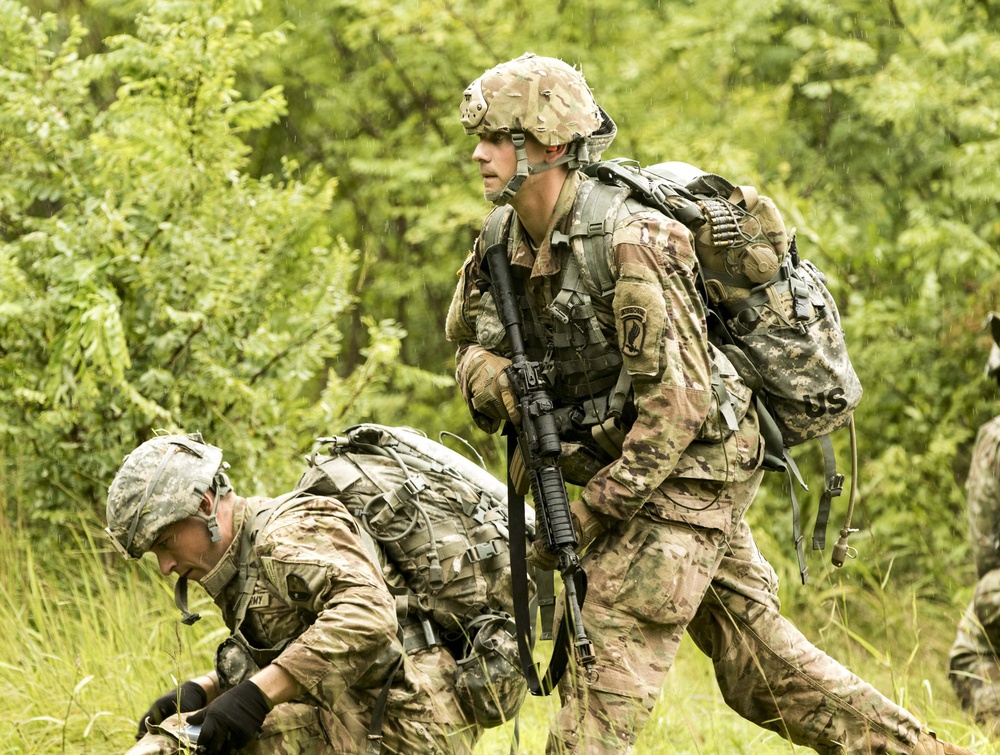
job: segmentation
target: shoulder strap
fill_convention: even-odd
[[[253,518],[245,522],[240,546],[238,579],[239,595],[234,613],[232,631],[238,630],[245,618],[260,569],[259,559],[250,560],[250,553],[260,531],[278,515],[303,501],[317,496],[296,490],[273,499],[269,504],[251,512]]]
[[[621,207],[630,194],[630,189],[609,185],[595,179],[583,182],[580,186],[573,212],[573,218],[567,233],[553,232],[551,239],[552,245],[569,245],[584,278],[600,296],[605,297],[614,292],[615,278],[609,266],[607,252]]]

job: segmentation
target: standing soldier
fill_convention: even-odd
[[[561,413],[562,468],[568,482],[586,486],[573,511],[589,586],[582,616],[596,656],[596,681],[587,686],[579,674],[567,674],[560,683],[561,709],[550,728],[548,752],[620,753],[633,746],[656,701],[685,629],[714,663],[718,682],[728,704],[748,720],[823,753],[967,753],[963,748],[940,742],[911,715],[808,642],[779,612],[776,575],[757,549],[744,515],[760,483],[763,450],[750,393],[724,355],[709,343],[691,234],[683,225],[628,199],[611,227],[604,227],[612,286],[602,288],[566,242],[574,231],[606,220],[581,216],[582,198],[594,185],[578,168],[597,160],[615,134],[615,124],[597,104],[580,72],[561,61],[527,54],[485,72],[465,90],[460,119],[467,133],[480,137],[472,156],[483,179],[485,198],[496,205],[465,265],[448,315],[447,337],[458,344],[456,378],[478,426],[495,433],[501,421],[520,422],[507,373],[511,348],[492,296],[479,288],[487,236],[503,238],[516,284],[527,352],[537,362]],[[735,411],[732,432],[725,428],[714,389],[721,378]],[[610,412],[624,377],[632,384],[627,403]]]
[[[1000,417],[996,417],[979,428],[966,485],[971,545],[976,564],[978,579],[973,598],[960,622],[957,636],[950,655],[950,679],[964,709],[973,713],[978,722],[1000,734],[1000,662],[996,651],[1000,646]],[[990,313],[987,322],[994,340],[985,370],[986,376],[1000,382],[1000,314]]]
[[[139,720],[139,741],[130,755],[178,752],[178,713],[186,714],[186,724],[201,726],[197,752],[258,754],[361,752],[368,741],[368,753],[393,752],[470,755],[480,730],[464,720],[454,686],[456,662],[440,645],[431,646],[422,625],[397,624],[396,601],[388,589],[375,545],[365,541],[356,521],[339,500],[294,492],[274,499],[242,498],[231,489],[221,451],[195,434],[156,437],[129,453],[110,487],[107,506],[108,534],[127,559],[153,552],[164,575],[177,574],[175,598],[187,624],[198,618],[187,610],[187,581],[196,580],[214,599],[232,633],[216,654],[215,670],[162,695]]]

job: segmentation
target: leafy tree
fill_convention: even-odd
[[[0,434],[5,468],[17,471],[22,494],[39,517],[60,521],[71,508],[102,506],[105,488],[124,453],[159,429],[201,431],[240,468],[236,478],[247,491],[288,476],[289,456],[310,434],[306,386],[325,383],[326,363],[340,352],[338,321],[352,304],[345,286],[356,256],[329,224],[337,183],[315,168],[304,170],[292,159],[260,178],[249,177],[247,134],[270,125],[287,110],[280,85],[246,99],[236,87],[236,70],[284,41],[283,28],[255,33],[247,19],[260,4],[189,2],[156,5],[136,19],[135,32],[106,39],[106,52],[80,55],[86,31],[76,19],[64,25],[52,13],[33,19],[21,5],[0,2],[0,34],[5,51],[0,76]],[[116,94],[106,107],[93,93],[111,88]]]

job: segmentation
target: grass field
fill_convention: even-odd
[[[132,744],[136,718],[163,689],[209,668],[214,648],[227,633],[205,593],[194,589],[195,606],[207,619],[190,628],[177,624],[170,581],[160,578],[151,561],[125,566],[92,528],[81,521],[69,526],[59,552],[37,550],[23,535],[14,515],[0,516],[0,753],[122,753]],[[946,604],[921,599],[914,589],[893,588],[891,582],[878,591],[862,590],[845,571],[818,576],[812,586],[783,588],[812,591],[796,601],[795,622],[821,647],[900,702],[945,737],[970,747],[981,755],[1000,752],[960,710],[945,676],[945,667],[956,620],[972,589]],[[640,741],[638,753],[677,754],[807,752],[742,720],[726,707],[716,687],[710,664],[686,638],[653,716]],[[522,753],[542,753],[548,720],[557,706],[553,698],[530,698],[523,709],[520,724]],[[476,755],[499,755],[509,753],[512,725],[486,732]]]

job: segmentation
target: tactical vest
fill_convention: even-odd
[[[608,267],[586,257],[593,252],[579,244],[570,244],[571,237],[555,232],[551,241],[555,249],[570,247],[571,253],[562,255],[561,269],[553,284],[559,291],[545,311],[538,311],[539,302],[532,302],[526,294],[524,279],[516,279],[515,284],[520,286],[518,303],[521,310],[528,358],[539,363],[548,379],[551,391],[565,407],[607,397],[619,378],[623,362],[618,348],[609,342],[596,316],[595,306],[602,306],[610,313],[615,284],[613,280],[594,281],[590,271]],[[510,223],[514,215],[512,208],[504,206],[488,215],[481,239],[484,248],[504,240],[513,245]],[[604,193],[611,188],[588,180],[581,187],[575,206],[580,207],[592,189]],[[611,192],[625,198],[627,191],[612,189]]]

